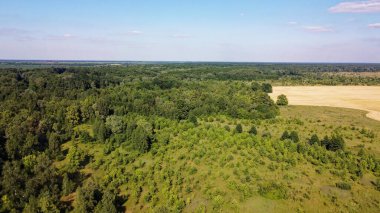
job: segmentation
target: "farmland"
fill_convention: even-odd
[[[273,92],[270,96],[274,99],[281,94],[285,94],[289,100],[289,105],[325,106],[338,107],[356,109],[363,110],[368,112],[367,117],[380,121],[380,86],[279,86],[273,88]]]

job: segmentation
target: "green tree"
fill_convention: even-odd
[[[42,213],[58,213],[60,212],[58,208],[55,204],[54,201],[49,193],[42,193],[44,194],[40,195],[38,204],[40,208]]]
[[[276,104],[282,106],[286,106],[288,105],[288,101],[287,97],[283,94],[282,94],[278,96],[277,99]]]
[[[29,201],[25,206],[22,212],[25,213],[34,213],[39,212],[38,204],[38,200],[33,196],[32,195],[29,199]]]
[[[55,133],[51,133],[49,136],[48,142],[49,144],[49,151],[52,156],[57,156],[60,152],[60,139],[59,135]]]
[[[189,121],[195,125],[198,125],[197,117],[195,115],[191,114],[189,116]]]
[[[243,128],[241,124],[237,124],[236,128],[235,129],[236,132],[238,133],[242,133],[243,132]]]
[[[68,195],[74,191],[75,187],[75,183],[71,180],[70,179],[67,173],[65,173],[63,177],[62,188],[62,193],[64,196]]]
[[[149,151],[150,145],[150,143],[148,135],[144,128],[140,126],[136,126],[138,127],[133,131],[131,138],[133,145],[134,148],[142,153]]]
[[[280,140],[284,141],[283,140],[289,139],[289,132],[286,130],[285,130],[282,135],[280,139]]]
[[[321,145],[327,149],[328,145],[329,147],[330,141],[330,140],[328,136],[326,135],[321,141]]]
[[[249,133],[253,135],[257,135],[258,131],[257,133],[257,130],[255,126],[252,126],[250,130],[249,129]]]
[[[70,172],[76,172],[82,165],[87,156],[84,151],[77,146],[77,144],[74,144],[69,150],[69,151],[66,157],[68,160],[68,168]]]
[[[94,135],[97,140],[101,142],[103,142],[107,139],[108,135],[108,129],[106,127],[105,123],[101,120],[97,120],[94,122],[93,129]]]
[[[99,190],[99,186],[97,185],[91,180],[90,182],[89,182],[85,185],[81,187],[78,187],[76,191],[76,198],[74,202],[74,212],[77,213],[81,213],[94,212],[95,208],[97,204],[101,199],[101,194]]]
[[[260,84],[256,82],[253,82],[251,85],[251,89],[255,92],[261,90],[262,89]]]
[[[345,142],[342,136],[340,135],[333,135],[327,148],[327,149],[332,151],[343,150],[345,146]]]
[[[121,133],[123,132],[125,128],[123,120],[124,119],[120,116],[111,115],[106,118],[106,125],[112,132],[116,134]]]
[[[272,93],[273,92],[272,85],[268,83],[263,83],[262,86],[262,90],[266,93]]]
[[[288,138],[294,142],[299,142],[299,137],[297,132],[296,131],[292,131],[289,136],[290,137]]]
[[[309,140],[309,144],[311,145],[316,144],[320,145],[320,141],[318,136],[315,134],[313,134]]]
[[[116,213],[117,211],[117,210],[114,203],[115,203],[115,194],[110,191],[111,190],[106,190],[103,195],[101,200],[97,205],[95,209],[95,213],[105,213],[103,212],[112,213]]]
[[[74,126],[79,124],[81,120],[80,110],[79,106],[75,105],[70,105],[66,110],[66,118],[69,123]]]

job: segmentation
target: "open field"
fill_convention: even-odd
[[[358,109],[368,111],[367,117],[377,120],[380,120],[380,86],[294,86],[284,87],[280,86],[278,87],[274,87],[271,96],[275,100],[279,94],[285,94],[288,98],[290,105],[298,105],[321,106],[327,106],[347,108]]]

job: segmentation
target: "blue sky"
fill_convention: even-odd
[[[380,0],[348,1],[332,0],[201,0],[42,0],[0,0],[0,59],[49,59],[82,60],[138,60],[191,61],[231,61],[272,62],[380,62]]]

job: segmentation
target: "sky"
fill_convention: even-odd
[[[170,0],[0,0],[0,59],[71,60],[120,60],[143,61],[219,61],[242,62],[367,62],[380,63],[380,0],[347,1],[336,0]]]

